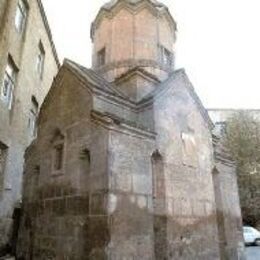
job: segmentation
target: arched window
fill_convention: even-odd
[[[221,259],[227,259],[226,250],[227,239],[226,236],[224,211],[223,202],[223,198],[221,189],[221,185],[220,174],[217,168],[216,167],[212,170],[212,174],[214,189],[215,197],[217,224],[218,231],[219,245],[221,255]]]
[[[163,160],[158,150],[152,154],[152,165],[153,183],[153,195],[154,199],[165,199],[165,179],[163,165]]]
[[[80,158],[80,173],[86,175],[90,174],[90,170],[91,156],[90,151],[88,149],[84,149],[81,151]]]
[[[64,163],[64,136],[59,129],[56,129],[55,132],[54,137],[52,140],[52,172],[55,174],[59,173],[62,171]]]
[[[154,218],[153,226],[154,232],[154,245],[155,255],[156,259],[167,259],[168,244],[167,241],[167,227],[166,204],[166,192],[164,170],[163,159],[161,155],[157,149],[152,155],[151,161],[152,163],[153,187],[153,196]]]
[[[103,48],[99,51],[98,50],[97,57],[97,65],[100,66],[104,66],[106,62],[106,49],[105,47]]]

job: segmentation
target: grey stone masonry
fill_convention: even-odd
[[[18,247],[19,258],[27,259],[96,259],[120,260],[124,259],[161,260],[193,260],[244,259],[241,220],[234,167],[228,157],[226,161],[218,159],[224,156],[219,148],[219,157],[215,156],[215,148],[211,132],[213,125],[184,70],[174,70],[173,49],[175,38],[176,25],[167,8],[156,1],[143,0],[137,1],[119,0],[102,7],[92,26],[93,54],[93,69],[85,68],[69,60],[65,60],[42,106],[39,116],[38,136],[25,152],[23,211]]]

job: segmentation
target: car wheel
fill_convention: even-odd
[[[256,247],[257,246],[260,246],[260,239],[257,239],[255,242]]]

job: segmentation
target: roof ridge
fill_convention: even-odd
[[[146,95],[139,103],[141,103],[153,97],[158,93],[162,91],[165,87],[165,86],[168,82],[172,80],[172,78],[176,76],[176,74],[180,73],[181,72],[185,70],[183,69],[180,69],[176,70],[169,74],[169,75],[166,80],[161,83],[158,88],[156,88],[151,92]]]
[[[177,76],[180,75],[181,77],[185,77],[188,83],[189,84],[183,84],[192,96],[196,103],[202,116],[207,123],[210,129],[214,128],[213,127],[213,123],[210,117],[209,117],[207,109],[205,108],[195,90],[185,71],[186,70],[182,68],[177,70],[176,70],[170,74],[168,78],[163,82],[159,85],[160,86],[150,93],[139,102],[139,104],[145,103],[148,100],[153,98],[158,94],[169,88],[169,86],[167,89],[167,85]]]
[[[115,82],[119,81],[136,72],[140,72],[141,73],[145,76],[150,78],[155,81],[159,83],[160,81],[157,76],[156,76],[142,68],[138,66],[136,66],[127,71],[122,74],[116,78],[115,77]]]
[[[64,64],[67,64],[73,66],[73,68],[77,70],[83,74],[84,77],[84,73],[91,79],[96,82],[99,86],[100,87],[102,86],[104,89],[109,90],[110,93],[113,93],[127,100],[129,100],[129,98],[120,91],[115,88],[112,83],[109,82],[94,70],[90,68],[85,67],[71,60],[66,58],[65,60],[64,58]]]

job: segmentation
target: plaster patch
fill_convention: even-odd
[[[146,208],[147,204],[147,200],[145,196],[138,196],[137,203],[139,207],[143,209],[144,208]]]

